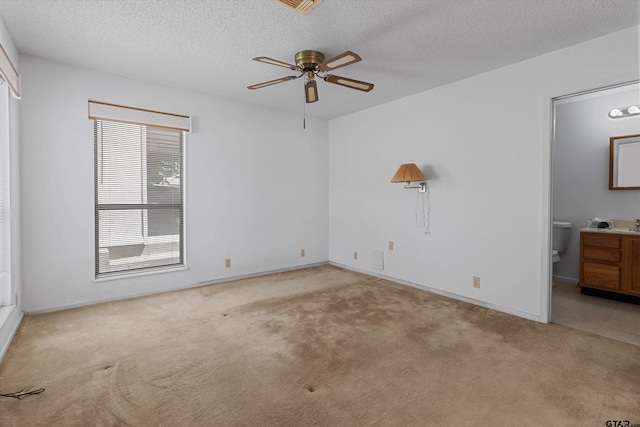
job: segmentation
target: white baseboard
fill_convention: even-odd
[[[363,270],[331,261],[328,264],[338,267],[368,275],[381,278],[396,283],[412,287],[447,297],[498,311],[508,314],[534,321],[541,322],[540,316],[536,316],[529,313],[523,312],[509,308],[452,293],[392,277],[381,274]]]
[[[29,315],[34,315],[103,303],[145,296],[210,285],[257,277],[284,272],[313,267],[325,265],[331,265],[371,276],[380,278],[440,295],[498,311],[508,314],[534,321],[540,322],[540,317],[532,314],[463,296],[449,292],[403,280],[377,273],[371,272],[335,262],[328,261],[323,262],[277,269],[255,273],[210,280],[189,284],[168,290],[143,292],[85,302],[38,309],[26,310],[24,314]]]
[[[221,279],[215,279],[188,284],[170,289],[149,291],[129,294],[113,297],[104,298],[95,300],[57,306],[32,309],[25,309],[25,315],[35,315],[75,308],[110,302],[158,294],[193,288],[222,283],[274,274],[289,271],[325,265],[327,265],[328,261],[316,263],[296,266],[242,275],[228,277]]]
[[[563,282],[566,283],[577,284],[579,281],[579,279],[575,278],[561,276],[557,276],[555,275],[551,278],[555,281]]]

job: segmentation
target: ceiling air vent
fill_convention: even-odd
[[[306,15],[320,4],[323,0],[275,0],[273,1],[295,11],[301,14]]]

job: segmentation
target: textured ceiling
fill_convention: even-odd
[[[297,50],[317,49],[329,58],[350,49],[364,60],[333,72],[338,75],[375,83],[374,91],[366,93],[318,81],[319,102],[306,106],[306,115],[328,119],[338,117],[639,24],[638,1],[629,0],[326,0],[306,17],[268,0],[0,0],[0,13],[19,51],[23,53],[84,67],[302,114],[304,106],[303,78],[256,90],[248,90],[245,86],[297,73],[280,67],[252,61],[254,56],[266,56],[291,63]]]

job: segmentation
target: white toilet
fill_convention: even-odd
[[[553,233],[552,260],[554,264],[560,260],[560,254],[566,252],[568,245],[571,232],[572,224],[571,222],[553,221]]]

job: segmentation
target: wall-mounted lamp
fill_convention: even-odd
[[[418,198],[418,204],[415,209],[416,219],[416,225],[419,227],[425,227],[425,234],[430,234],[430,199],[429,190],[427,186],[427,178],[417,166],[415,163],[401,165],[391,180],[392,183],[398,183],[403,182],[407,184],[403,187],[406,189],[419,189]],[[417,186],[411,186],[410,183],[420,181]],[[419,213],[421,207],[421,216]]]
[[[636,115],[640,115],[640,106],[634,105],[628,107],[620,108],[616,108],[612,109],[609,113],[609,118],[620,118],[632,116]]]
[[[391,180],[392,183],[397,183],[406,182],[405,189],[411,189],[415,188],[419,189],[419,192],[426,192],[426,182],[427,178],[417,166],[414,162],[409,164],[402,164],[397,171]],[[410,182],[416,182],[418,181],[424,181],[415,186],[410,186]]]

